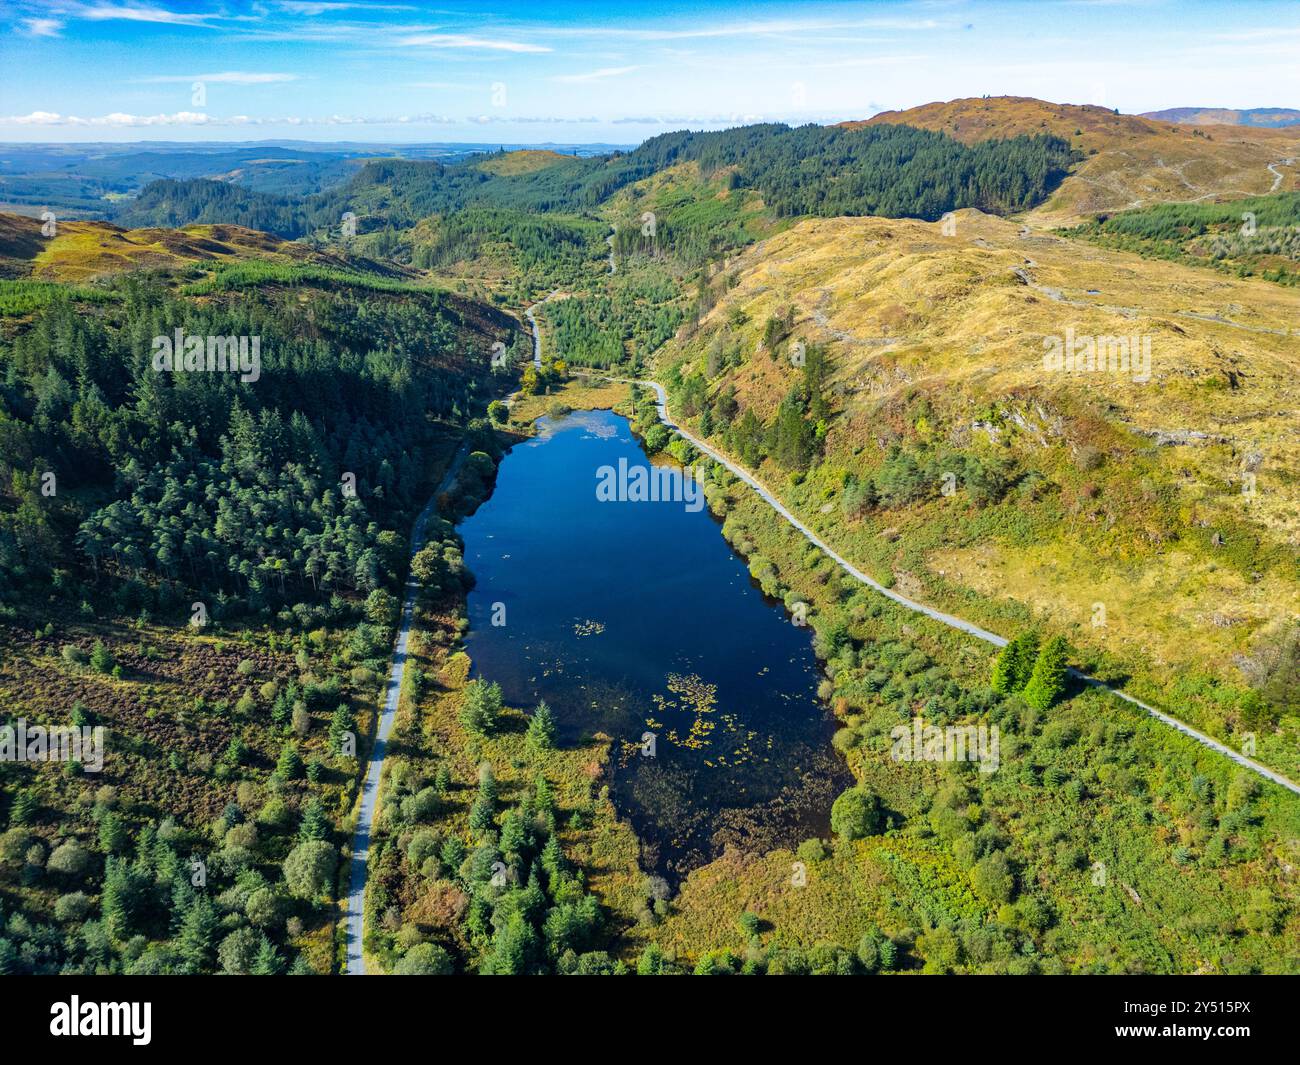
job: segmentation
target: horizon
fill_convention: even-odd
[[[1300,57],[1300,16],[1293,6],[1267,0],[1236,4],[1067,0],[1038,4],[923,0],[919,2],[739,3],[734,0],[658,4],[652,18],[634,4],[614,3],[594,14],[578,3],[551,5],[546,12],[509,0],[492,16],[425,3],[375,3],[292,0],[229,4],[15,0],[0,17],[7,31],[0,55],[9,76],[0,91],[0,144],[340,144],[386,146],[443,145],[632,145],[669,130],[726,128],[760,122],[829,124],[956,98],[1014,96],[1105,107],[1127,115],[1193,106],[1235,109],[1288,107],[1278,96]]]

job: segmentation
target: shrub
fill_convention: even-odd
[[[56,847],[50,856],[47,865],[48,870],[68,876],[82,876],[89,870],[91,859],[91,852],[76,840],[69,840]]]
[[[454,971],[450,955],[440,946],[430,943],[421,943],[410,948],[393,969],[395,975],[451,975]]]
[[[297,897],[311,899],[318,897],[331,883],[337,861],[337,857],[334,846],[326,841],[312,840],[301,843],[291,851],[282,866],[283,875],[290,891]]]
[[[864,787],[856,786],[845,791],[833,802],[831,814],[831,828],[841,839],[852,840],[875,834],[880,830],[881,818],[878,798]]]
[[[91,899],[83,892],[79,891],[62,895],[56,901],[54,910],[55,918],[61,923],[75,923],[83,921],[91,911]]]

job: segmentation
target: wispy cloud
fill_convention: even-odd
[[[359,9],[373,11],[413,11],[418,9],[410,5],[367,3],[333,2],[315,2],[315,0],[276,0],[275,7],[292,13],[312,17],[330,13]]]
[[[224,17],[219,13],[195,13],[173,11],[162,7],[103,3],[82,5],[72,10],[78,18],[94,21],[124,21],[195,26],[209,26],[216,20]]]
[[[65,23],[60,20],[52,18],[26,18],[22,20],[27,35],[37,37],[58,37]]]
[[[552,81],[567,83],[582,83],[601,80],[626,74],[639,69],[636,65],[620,67],[608,67],[584,73],[559,75],[552,77]]]
[[[288,82],[298,80],[299,75],[288,73],[230,71],[226,72],[184,75],[163,75],[130,79],[136,83],[152,84],[205,82],[249,85]]]
[[[930,19],[871,18],[848,20],[805,18],[791,18],[744,21],[672,28],[639,28],[603,26],[547,28],[549,33],[559,36],[602,37],[657,41],[735,37],[780,37],[809,33],[857,30],[931,31],[956,28],[956,24]]]
[[[411,35],[397,39],[394,43],[402,47],[425,47],[451,49],[466,49],[520,53],[543,53],[553,51],[550,47],[542,45],[505,39],[485,38],[461,34],[426,33]]]

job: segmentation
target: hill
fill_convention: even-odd
[[[1067,634],[1088,661],[1225,737],[1257,725],[1248,688],[1287,618],[1300,612],[1295,569],[1300,490],[1288,472],[1290,442],[1299,428],[1295,380],[1300,357],[1290,333],[1300,307],[1300,292],[1031,232],[977,212],[958,212],[954,236],[919,221],[862,219],[806,220],[747,251],[711,286],[698,330],[685,330],[659,357],[659,375],[674,384],[673,411],[761,472],[803,519],[846,555],[900,590],[1001,632],[1036,623]],[[1053,372],[1043,365],[1048,338],[1149,337],[1150,372]],[[1282,766],[1300,747],[1294,705],[1269,710],[1269,757]]]
[[[1025,97],[964,98],[876,115],[851,127],[898,123],[940,131],[970,144],[1017,134],[1048,133],[1067,139],[1083,156],[1048,200],[1025,215],[1031,223],[1055,226],[1078,223],[1100,213],[1118,211],[1156,203],[1195,201],[1258,195],[1291,187],[1295,179],[1294,158],[1300,155],[1300,130],[1229,126],[1209,130],[1156,121],[1149,117],[1121,115],[1102,107],[1054,103]]]
[[[554,214],[594,211],[620,190],[676,165],[695,162],[706,175],[728,169],[731,186],[758,192],[775,216],[859,214],[936,218],[945,211],[971,205],[996,213],[1024,210],[1039,203],[1057,186],[1071,160],[1070,149],[1059,137],[1032,135],[970,145],[941,133],[904,126],[884,126],[858,130],[829,127],[762,124],[714,132],[676,132],[652,138],[629,153],[598,157],[555,157],[547,153],[518,160],[506,155],[448,165],[425,160],[369,160],[344,187],[303,199],[273,196],[210,180],[162,181],[145,186],[137,200],[122,203],[115,221],[127,225],[181,225],[193,222],[235,222],[289,237],[335,234],[345,213],[357,215],[360,232],[387,227],[406,229],[426,217],[480,206]]]
[[[476,164],[480,170],[497,175],[505,176],[532,173],[551,166],[571,161],[573,157],[552,150],[540,149],[521,149],[513,151],[497,153],[486,160]]]
[[[1241,125],[1270,128],[1289,126],[1300,124],[1300,110],[1289,108],[1256,108],[1243,110],[1205,107],[1182,107],[1144,113],[1142,117],[1160,121],[1199,125]]]
[[[59,222],[54,237],[43,237],[40,221],[24,216],[0,213],[0,275],[6,279],[82,283],[138,270],[155,270],[196,276],[203,271],[256,261],[284,266],[313,266],[324,270],[349,271],[400,282],[411,274],[396,265],[338,251],[317,249],[239,225],[201,224],[172,229],[160,227],[129,229],[103,222],[83,221]]]

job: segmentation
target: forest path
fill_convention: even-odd
[[[349,975],[366,975],[363,951],[364,917],[364,898],[368,872],[369,847],[374,817],[378,805],[379,785],[388,743],[398,705],[406,665],[407,649],[419,583],[414,574],[408,574],[400,624],[374,744],[362,786],[361,798],[351,855],[346,917],[347,953],[345,973]],[[436,510],[438,497],[450,488],[467,454],[467,446],[462,444],[432,496],[415,521],[412,533],[411,558],[424,546],[424,531],[429,517]]]

